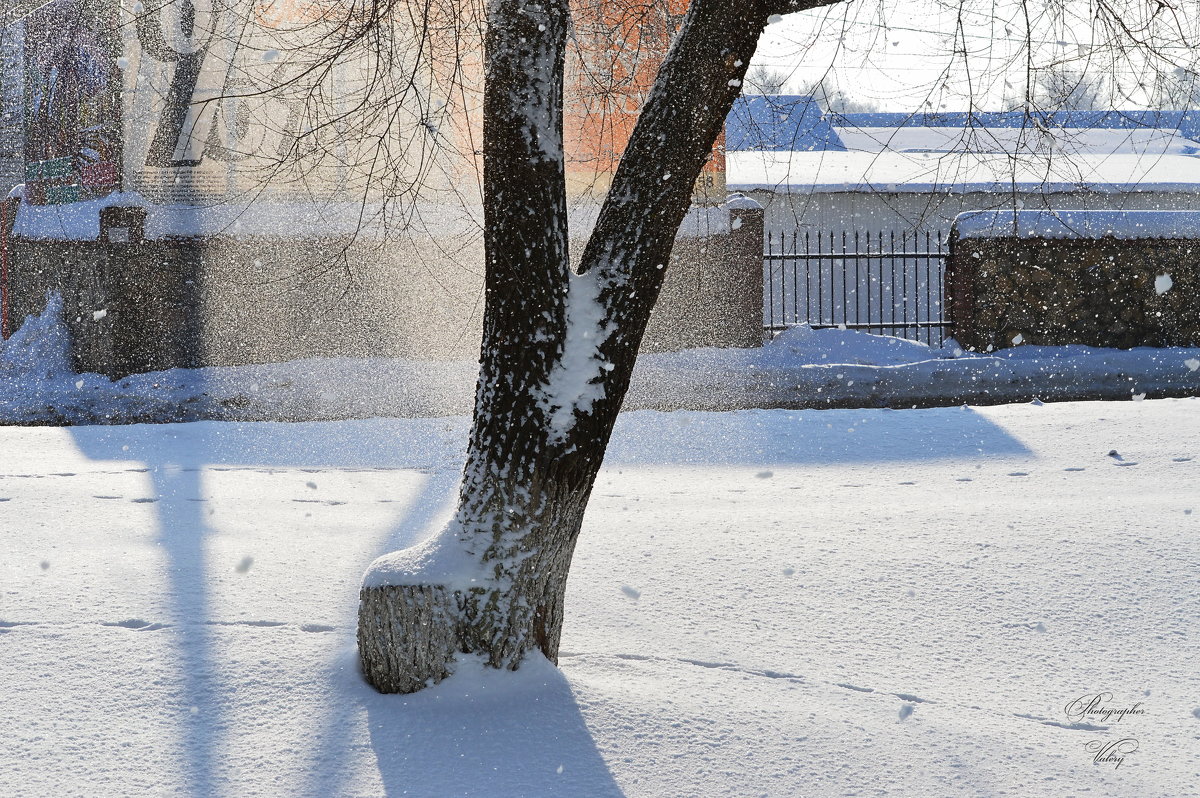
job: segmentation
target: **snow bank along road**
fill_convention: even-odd
[[[376,696],[355,677],[353,647],[357,579],[372,557],[427,535],[449,509],[466,432],[466,419],[0,429],[0,795],[9,796],[833,796],[1113,796],[1177,798],[1200,795],[1200,434],[1200,399],[901,411],[865,410],[632,413],[624,415],[592,502],[571,580],[561,671],[535,661],[516,674],[483,673],[470,662],[438,688],[408,698]]]
[[[1006,403],[1036,399],[1047,401],[1200,396],[1200,348],[1099,349],[1080,346],[1017,346],[987,355],[965,353],[951,341],[936,347],[898,338],[847,330],[791,328],[759,349],[698,349],[640,356],[624,405],[627,410],[689,410],[718,411],[759,408],[906,407]],[[0,344],[0,424],[80,424],[213,420],[232,421],[306,421],[385,417],[424,417],[471,413],[478,365],[467,361],[448,362],[371,358],[325,358],[246,366],[181,369],[131,375],[115,382],[96,374],[73,373],[67,333],[53,309],[29,319],[15,336]]]

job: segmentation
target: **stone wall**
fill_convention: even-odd
[[[14,239],[11,248],[12,314],[15,328],[27,314],[41,311],[48,290],[61,292],[78,370],[117,375],[181,366],[232,365],[325,356],[463,358],[475,354],[479,325],[479,274],[450,268],[435,276],[373,246],[338,239],[294,240],[214,236],[202,239],[181,239],[118,244],[94,241],[55,242]]]
[[[227,235],[138,241],[136,234],[129,243],[9,238],[11,329],[44,307],[47,290],[62,293],[77,369],[116,376],[168,368],[284,361],[303,357],[370,356],[434,359],[474,359],[478,354],[483,304],[482,250],[478,240],[407,239],[385,243],[349,238],[236,237]],[[643,343],[643,351],[662,351],[697,346],[748,347],[762,343],[761,209],[734,209],[729,231],[698,238],[679,238],[666,283]]]
[[[1007,237],[951,238],[946,278],[946,299],[952,319],[951,336],[969,350],[986,351],[1021,344],[1055,345],[1074,344],[1122,348],[1141,346],[1200,346],[1200,240],[1161,239],[1120,239],[1108,236],[1099,238],[1067,238]]]
[[[642,343],[641,351],[669,351],[698,347],[757,347],[763,344],[763,211],[756,206],[730,209],[729,231],[677,238],[666,278]]]

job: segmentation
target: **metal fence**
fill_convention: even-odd
[[[764,328],[772,334],[798,324],[863,330],[937,344],[944,340],[949,321],[943,311],[945,253],[943,232],[903,233],[824,232],[796,232],[788,234],[768,233],[765,240],[764,265]]]

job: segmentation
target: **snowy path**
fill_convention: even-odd
[[[572,576],[561,672],[535,662],[514,676],[465,670],[436,689],[408,698],[376,696],[352,672],[356,580],[374,555],[419,539],[450,508],[466,419],[0,429],[0,795],[478,796],[1200,796],[1200,399],[959,409],[629,413],[623,418],[593,499]],[[1072,722],[1063,709],[1073,698],[1108,691],[1111,709],[1141,703],[1144,715]],[[1137,740],[1120,767],[1093,764],[1089,741]]]

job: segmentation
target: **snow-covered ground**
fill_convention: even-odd
[[[449,512],[468,425],[464,417],[284,424],[212,422],[157,425],[1,428],[0,437],[0,795],[9,796],[642,796],[1113,796],[1177,798],[1200,795],[1200,398],[911,410],[761,410],[717,413],[640,411],[623,415],[593,497],[571,577],[561,670],[534,660],[515,675],[481,671],[469,661],[445,684],[411,697],[379,697],[359,681],[353,663],[357,580],[376,554],[421,540]],[[1068,713],[1070,701],[1102,693],[1101,708],[1136,710],[1122,717]],[[1122,743],[1123,761],[1095,763],[1094,743]]]
[[[625,404],[625,409],[694,410],[825,407],[905,407],[1075,399],[1135,399],[1200,395],[1200,348],[1111,350],[1076,346],[1052,347],[1018,346],[990,354],[965,353],[951,341],[936,348],[908,340],[847,330],[796,327],[758,349],[699,349],[641,356]],[[467,414],[473,408],[476,363],[411,360],[327,358],[248,366],[173,370],[133,375],[115,382],[95,374],[77,375],[71,371],[67,335],[54,306],[41,316],[31,318],[15,336],[0,345],[0,424],[78,424],[176,420],[293,421]]]

